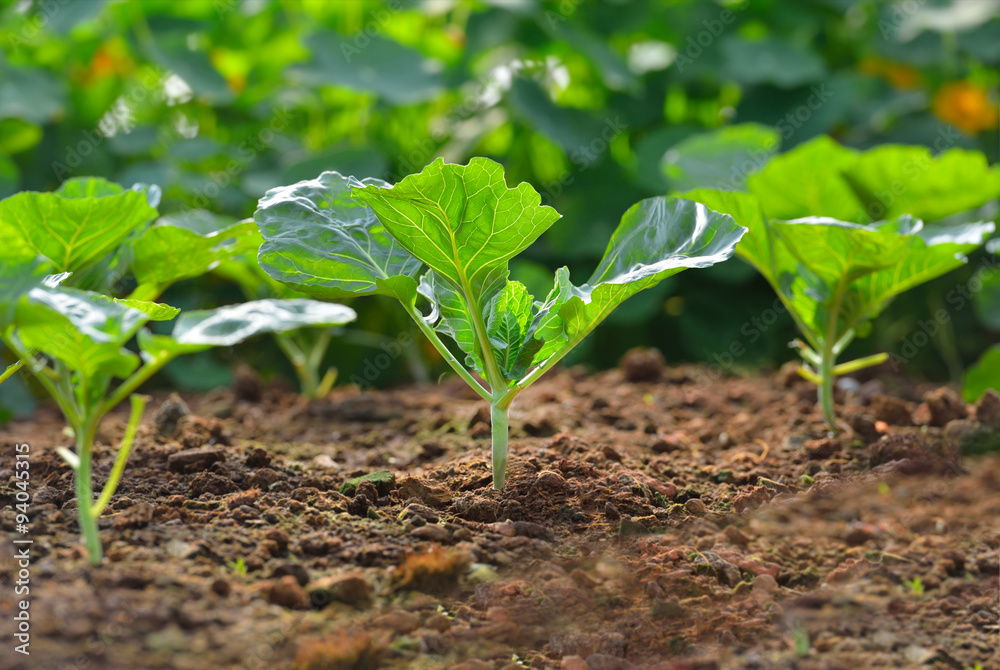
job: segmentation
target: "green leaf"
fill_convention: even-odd
[[[151,207],[143,193],[128,190],[99,178],[70,180],[54,193],[22,192],[0,202],[0,237],[19,254],[25,246],[35,255],[43,256],[58,272],[79,272],[96,263],[120,246],[133,231],[156,216],[156,210]]]
[[[124,378],[131,374],[139,364],[138,357],[122,347],[149,318],[145,313],[96,293],[67,288],[63,289],[35,288],[28,293],[28,300],[19,303],[16,316],[16,335],[27,348],[37,350],[59,360],[86,378],[106,375]]]
[[[365,44],[359,45],[353,37],[330,32],[319,32],[306,38],[305,43],[314,56],[308,64],[292,67],[292,73],[312,85],[330,84],[360,91],[368,91],[393,104],[411,104],[425,101],[437,95],[443,83],[439,72],[440,68],[436,62],[424,58],[420,52],[380,35],[364,35]]]
[[[954,226],[933,226],[925,229],[922,222],[909,216],[864,226],[817,216],[790,221],[769,221],[753,195],[715,191],[693,191],[685,195],[732,216],[750,230],[736,251],[761,272],[789,308],[802,333],[815,349],[853,337],[898,294],[960,266],[966,261],[964,254],[981,245],[985,236],[994,229],[993,224],[980,222]],[[832,332],[830,318],[837,320]]]
[[[641,201],[630,208],[623,217],[611,240],[600,264],[586,284],[573,290],[563,286],[559,292],[565,298],[558,311],[569,342],[574,344],[584,337],[627,298],[687,268],[703,268],[728,259],[734,252],[737,244],[747,231],[729,216],[710,210],[702,204],[676,198],[657,197]]]
[[[888,304],[893,297],[961,266],[967,262],[965,254],[982,245],[985,236],[994,230],[993,223],[982,223],[958,228],[949,235],[945,230],[924,236],[920,226],[916,226],[912,233],[901,237],[908,242],[905,252],[896,264],[862,278],[850,287],[854,297],[848,304],[853,307],[853,313],[849,312],[844,317],[850,321],[864,321],[878,315]]]
[[[511,106],[517,115],[527,121],[530,126],[561,147],[567,153],[579,161],[589,154],[588,145],[597,138],[601,138],[602,124],[594,117],[584,110],[560,106],[553,102],[546,91],[535,82],[521,77],[515,78],[508,94]],[[608,128],[614,131],[619,127],[618,121],[609,120]]]
[[[823,216],[852,223],[866,223],[872,220],[865,211],[849,186],[840,176],[840,172],[846,169],[856,160],[857,152],[842,146],[828,137],[820,136],[770,160],[765,167],[748,178],[747,183],[750,192],[758,198],[767,218],[788,220],[814,216]]]
[[[508,281],[503,289],[489,302],[486,323],[488,337],[498,364],[508,380],[517,380],[524,374],[526,365],[517,365],[524,362],[520,352],[526,343],[527,332],[532,319],[532,297],[523,285],[515,281]],[[536,353],[541,343],[534,346]],[[533,354],[528,360],[529,365]]]
[[[954,148],[935,157],[928,148],[919,146],[885,145],[863,152],[844,172],[844,177],[872,218],[894,218],[906,213],[926,221],[933,221],[977,207],[1000,196],[1000,166],[990,169],[987,158],[980,152]]]
[[[672,191],[711,187],[726,191],[743,190],[748,176],[760,169],[777,149],[780,143],[780,134],[773,128],[751,123],[724,127],[715,131],[699,134],[678,142],[663,157],[662,169],[669,182]]]
[[[153,46],[149,53],[152,60],[182,79],[188,85],[199,101],[209,105],[225,105],[232,102],[235,97],[222,75],[214,67],[208,54],[203,51],[193,51],[189,46],[190,41],[185,36],[161,35],[160,44]]]
[[[139,284],[157,287],[161,291],[174,282],[205,274],[223,261],[244,253],[251,247],[260,243],[260,237],[255,223],[251,220],[227,224],[220,221],[212,222],[219,227],[206,230],[205,213],[195,212],[162,218],[145,232],[132,246],[132,269]]]
[[[429,266],[464,294],[472,309],[481,311],[486,301],[504,287],[508,274],[508,261],[527,247],[560,216],[552,208],[540,205],[540,196],[529,184],[522,183],[514,189],[506,186],[502,166],[486,158],[473,158],[468,165],[452,165],[438,159],[418,174],[409,176],[393,187],[356,184],[354,194],[373,209],[388,231],[405,249]]]
[[[978,401],[987,389],[1000,390],[1000,345],[994,345],[985,351],[980,359],[967,370],[963,383],[963,398],[966,402],[973,403]]]
[[[876,229],[823,217],[809,217],[787,222],[774,222],[772,226],[792,254],[807,268],[831,286],[841,282],[849,283],[860,277],[878,270],[896,265],[905,256],[913,241],[912,237],[889,233]]]
[[[189,311],[181,314],[171,335],[179,344],[205,344],[213,346],[232,346],[250,337],[263,333],[282,333],[306,327],[326,327],[343,325],[356,319],[356,313],[346,306],[306,299],[292,299],[286,300],[264,299],[209,310]]]
[[[819,80],[825,76],[826,70],[823,60],[812,50],[786,40],[771,38],[754,41],[749,41],[739,37],[725,38],[721,46],[721,51],[725,59],[725,72],[738,82],[744,84],[771,84],[784,88],[791,88]]]
[[[0,63],[0,119],[15,118],[26,120],[38,125],[42,125],[63,114],[65,105],[63,86],[47,69],[30,67],[17,67]]]
[[[167,321],[173,319],[180,313],[180,309],[169,305],[148,301],[132,299],[114,299],[115,302],[140,311],[147,315],[151,321]]]
[[[754,196],[745,193],[709,190],[695,190],[680,194],[680,197],[704,204],[712,210],[732,216],[736,222],[748,229],[747,233],[741,240],[736,249],[737,254],[752,265],[776,287],[778,278],[782,272],[794,267],[794,260],[783,246],[776,247],[773,243],[770,225],[761,208],[759,200]]]
[[[269,191],[261,201],[254,216],[264,240],[259,252],[260,266],[272,277],[298,290],[320,298],[341,298],[361,294],[393,295],[409,305],[416,299],[417,281],[422,263],[394,239],[368,206],[352,196],[347,178],[335,172],[324,172],[318,178]],[[387,182],[367,178],[361,183],[375,187],[388,187]]]

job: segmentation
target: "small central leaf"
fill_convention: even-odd
[[[502,166],[485,158],[474,158],[465,166],[444,163],[443,159],[438,159],[418,174],[409,176],[394,186],[356,185],[354,194],[373,209],[390,234],[408,251],[465,294],[474,309],[481,308],[485,302],[504,287],[508,274],[508,261],[535,241],[560,216],[552,208],[540,205],[540,195],[527,182],[510,189],[506,185]]]

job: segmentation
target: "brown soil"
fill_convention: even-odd
[[[33,420],[7,426],[0,444],[0,616],[4,620],[0,668],[154,669],[584,668],[956,668],[1000,669],[1000,453],[972,456],[960,452],[991,448],[1000,414],[1000,398],[967,408],[949,389],[887,393],[879,381],[864,383],[838,407],[849,427],[837,439],[825,439],[813,389],[787,374],[711,381],[699,367],[664,369],[649,356],[631,358],[621,369],[591,376],[574,368],[551,376],[525,392],[512,410],[509,482],[502,492],[491,490],[486,407],[456,380],[436,386],[370,393],[338,388],[327,401],[309,404],[275,388],[265,388],[259,400],[239,400],[229,391],[184,399],[191,413],[175,400],[157,396],[145,418],[126,476],[102,523],[106,560],[90,569],[79,546],[70,471],[52,449],[67,442],[58,411],[45,406]],[[31,444],[31,657],[15,654],[13,640],[14,442]],[[97,479],[102,484],[126,419],[120,412],[106,420],[99,441]],[[343,496],[339,487],[354,476],[389,471],[393,481],[364,482]]]

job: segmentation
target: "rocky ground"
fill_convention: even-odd
[[[500,493],[490,487],[488,410],[458,379],[436,386],[378,392],[338,389],[326,400],[310,403],[244,375],[234,390],[184,398],[156,396],[144,421],[126,476],[102,523],[106,560],[90,569],[79,546],[71,473],[52,450],[67,441],[57,409],[44,406],[30,422],[13,422],[0,433],[0,528],[14,538],[14,443],[30,443],[32,480],[31,657],[13,653],[8,624],[15,604],[12,542],[0,542],[0,614],[4,621],[0,669],[294,668],[298,670],[390,668],[508,669],[917,668],[1000,669],[1000,432],[1000,397],[991,394],[969,407],[949,388],[918,388],[895,377],[859,383],[837,402],[845,430],[827,439],[810,385],[790,374],[716,380],[701,367],[664,368],[656,353],[632,352],[618,370],[592,375],[575,368],[550,376],[521,395],[512,412],[510,481]],[[108,417],[99,438],[97,480],[107,476],[126,416]]]

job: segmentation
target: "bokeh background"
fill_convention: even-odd
[[[22,190],[52,190],[70,176],[101,175],[125,185],[141,182],[162,187],[161,215],[200,207],[221,217],[248,218],[266,189],[317,176],[323,170],[396,181],[441,155],[453,163],[484,155],[505,164],[509,182],[529,181],[564,217],[513,265],[513,274],[530,288],[551,282],[551,269],[567,263],[579,282],[591,271],[624,210],[639,199],[698,186],[735,188],[770,155],[826,133],[852,148],[897,143],[978,149],[994,163],[1000,159],[997,94],[1000,77],[1000,0],[870,2],[847,0],[384,0],[34,0],[4,0],[0,10],[0,198]],[[629,301],[575,352],[569,361],[612,366],[626,349],[643,344],[661,349],[669,362],[721,360],[735,339],[747,348],[732,370],[773,367],[792,357],[786,343],[796,335],[787,315],[753,326],[776,300],[771,289],[746,264],[738,260],[681,275]],[[907,362],[907,375],[954,380],[990,343],[1000,340],[1000,292],[987,287]],[[184,389],[205,389],[228,382],[234,361],[244,360],[267,376],[288,375],[287,363],[270,341],[180,361],[163,373]],[[962,278],[960,271],[905,295],[884,314],[857,352],[897,351]],[[330,348],[329,359],[347,380],[405,320],[389,302],[354,301],[361,318]],[[162,300],[186,309],[242,301],[238,287],[217,276],[178,284]],[[429,348],[420,367],[400,362],[376,382],[383,386],[440,370]],[[761,149],[737,155],[718,148],[713,139],[726,126]],[[5,384],[0,404],[22,409],[27,394],[16,384]]]

